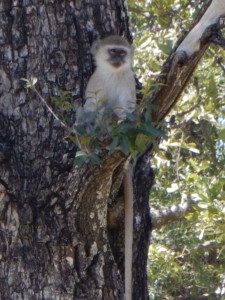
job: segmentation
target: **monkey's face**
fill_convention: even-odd
[[[123,69],[132,68],[133,58],[133,51],[132,49],[122,45],[106,45],[108,46],[103,46],[98,48],[95,55],[96,66],[100,68],[105,70],[107,72],[116,71],[116,72]]]
[[[116,47],[107,49],[108,53],[108,57],[107,61],[115,68],[119,68],[124,64],[126,63],[126,60],[128,52],[127,49],[123,48],[114,48]]]

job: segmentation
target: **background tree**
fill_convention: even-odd
[[[1,47],[0,52],[0,143],[0,169],[0,218],[1,222],[0,241],[1,258],[0,265],[1,274],[0,287],[2,299],[82,299],[123,299],[123,225],[112,217],[123,195],[122,184],[123,168],[128,156],[117,150],[111,155],[105,154],[100,165],[86,164],[79,167],[74,165],[74,159],[77,147],[65,137],[71,133],[61,125],[41,102],[38,96],[30,90],[26,91],[21,78],[38,77],[37,89],[59,116],[68,120],[69,125],[74,123],[75,113],[69,104],[82,99],[87,80],[92,72],[93,68],[90,52],[90,44],[98,35],[102,37],[112,33],[123,34],[131,39],[126,7],[124,1],[81,1],[46,1],[42,4],[37,1],[16,1],[0,0]],[[146,270],[150,225],[148,202],[149,191],[153,181],[153,176],[149,160],[151,148],[138,158],[134,171],[135,220],[134,261],[133,271],[134,285],[134,299],[146,299],[148,295]],[[174,51],[163,68],[154,92],[150,96],[151,100],[158,108],[153,117],[157,122],[163,118],[175,103],[203,53],[207,48],[213,35],[219,32],[216,25],[207,32],[197,52],[186,56]],[[207,26],[217,22],[220,15],[224,14],[224,4],[219,0],[213,0],[215,17],[205,21]],[[60,98],[61,106],[55,106],[56,100],[52,101],[51,97],[57,97],[64,91],[72,91],[72,96],[69,102],[66,94]],[[206,1],[202,11],[204,17],[211,2]]]
[[[224,159],[224,50],[215,45],[211,44],[197,68],[177,104],[166,118],[164,124],[168,138],[161,140],[159,148],[152,160],[156,178],[156,183],[151,190],[150,202],[153,227],[149,258],[149,288],[152,299],[219,299],[224,296]],[[130,9],[135,32],[136,55],[136,72],[147,86],[153,84],[156,76],[180,34],[181,36],[199,10],[199,3],[193,2],[164,1],[160,4],[156,1],[149,3],[143,1],[129,2]],[[152,33],[149,37],[149,27]],[[154,57],[148,54],[154,52]],[[148,67],[149,71],[143,72]]]

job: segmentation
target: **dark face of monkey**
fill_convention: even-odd
[[[133,60],[134,49],[132,45],[130,45],[126,39],[120,36],[113,35],[103,39],[99,41],[94,42],[91,50],[95,60],[96,68],[101,72],[109,74],[110,72],[114,72],[111,74],[116,74],[117,71],[126,70],[132,70]]]
[[[108,54],[109,56],[108,61],[113,67],[118,68],[125,63],[125,59],[127,55],[127,51],[123,48],[121,48],[117,47],[119,48],[114,48],[108,49]]]

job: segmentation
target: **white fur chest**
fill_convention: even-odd
[[[101,68],[97,68],[93,75],[91,77],[88,84],[86,91],[86,98],[87,100],[84,107],[87,112],[87,110],[91,111],[100,100],[105,99],[108,99],[102,103],[106,108],[113,109],[120,119],[124,119],[127,112],[133,112],[135,108],[135,103],[136,99],[135,94],[135,82],[133,73],[132,69],[127,67],[121,68],[117,70],[114,68],[107,66]]]

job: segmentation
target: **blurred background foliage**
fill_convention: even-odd
[[[156,210],[193,200],[193,211],[177,222],[169,223],[158,229],[153,231],[151,245],[149,253],[149,294],[151,299],[200,299],[204,294],[205,299],[225,299],[225,166],[225,51],[217,46],[211,45],[200,62],[193,76],[177,104],[165,120],[163,125],[167,137],[162,139],[153,159],[153,165],[155,173],[155,183],[150,196],[150,206]],[[189,29],[204,2],[205,1],[175,0],[143,0],[135,1],[129,0],[128,4],[136,48],[135,71],[138,78],[143,84],[145,90],[152,86],[166,59],[177,43]]]

